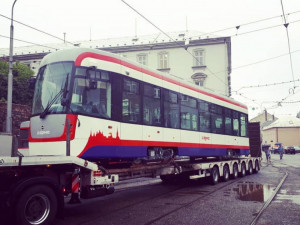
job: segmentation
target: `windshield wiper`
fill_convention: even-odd
[[[69,74],[68,72],[66,80],[64,87],[64,88],[61,89],[47,105],[43,112],[40,114],[40,118],[45,118],[49,111],[49,110],[51,107],[62,94],[63,96],[61,101],[61,105],[64,106],[66,105],[66,96],[68,92],[67,88],[68,84]]]
[[[49,111],[49,110],[51,107],[55,102],[61,95],[63,93],[64,89],[61,89],[55,96],[47,105],[43,112],[40,114],[40,118],[45,118],[45,117]]]

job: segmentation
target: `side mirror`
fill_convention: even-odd
[[[34,89],[36,81],[36,77],[31,77],[29,80],[29,87],[30,89]]]
[[[95,89],[97,88],[96,73],[96,67],[94,66],[92,66],[88,68],[86,72],[87,78],[89,81],[89,89]]]

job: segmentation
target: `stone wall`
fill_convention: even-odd
[[[31,107],[29,106],[17,104],[13,104],[12,107],[12,123],[13,129],[12,127],[13,133],[15,135],[19,134],[19,129],[21,122],[28,120],[29,120],[31,113]],[[6,103],[0,102],[0,132],[5,132],[6,128],[6,121],[7,107]]]

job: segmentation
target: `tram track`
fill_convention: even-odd
[[[156,218],[149,221],[145,223],[145,225],[149,225],[154,223],[167,216],[177,211],[190,205],[199,200],[209,196],[218,191],[240,181],[240,180],[245,177],[240,177],[233,180],[225,182],[226,183],[220,183],[217,185],[211,187],[217,187],[210,191],[209,191],[193,200],[178,207],[166,213],[161,215]],[[142,204],[147,204],[147,202],[157,199],[165,197],[175,195],[173,194],[188,187],[190,187],[190,184],[184,184],[179,186],[179,187],[167,192],[168,193],[163,193],[144,199],[114,210],[105,214],[105,217],[116,213],[121,212],[126,209]],[[88,223],[89,225],[92,221],[96,221],[100,219],[104,215],[100,215],[100,216],[89,217],[89,219],[84,221],[81,221],[80,224],[84,224]],[[135,189],[145,185],[140,185],[142,186],[135,187],[131,187],[118,190],[117,193],[118,193]],[[152,186],[163,185],[161,184],[163,183],[159,183],[155,184],[150,185]],[[197,185],[201,185],[200,183]],[[222,184],[222,186],[219,185]]]
[[[274,192],[265,203],[256,216],[252,221],[250,224],[251,225],[255,225],[259,219],[260,217],[263,213],[269,206],[279,191],[281,187],[285,181],[289,174],[288,172],[285,172],[285,174],[279,183],[274,191]],[[280,170],[283,168],[275,166],[272,163],[268,165],[272,165],[271,166],[276,168]],[[283,164],[288,166],[292,166],[287,164],[275,161],[278,163]],[[263,167],[262,169],[266,168],[267,167]]]
[[[204,195],[202,195],[191,201],[182,205],[181,206],[174,209],[156,218],[151,220],[144,224],[145,225],[150,225],[173,213],[189,206],[198,201],[215,193],[235,183],[238,183],[243,177],[241,177],[231,181],[228,181],[221,186],[209,192]]]

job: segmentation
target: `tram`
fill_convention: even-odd
[[[176,156],[199,157],[240,156],[249,154],[248,119],[246,106],[230,98],[222,96],[177,78],[171,75],[159,72],[115,54],[93,49],[76,48],[57,51],[46,55],[42,61],[35,83],[35,87],[29,135],[29,155],[65,155],[68,123],[70,128],[70,155],[93,161],[110,160],[133,160],[137,159],[154,160],[169,159]]]

